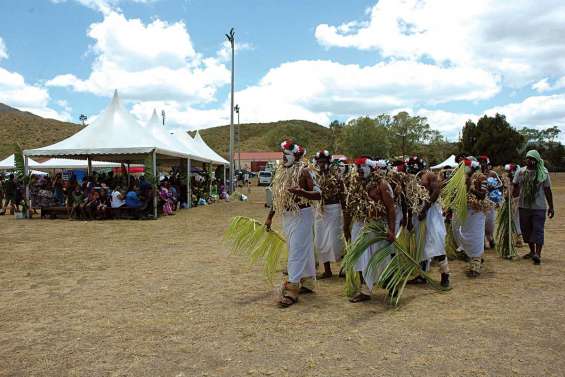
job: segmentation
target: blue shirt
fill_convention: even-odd
[[[138,195],[135,191],[131,191],[127,193],[125,201],[126,206],[132,208],[136,208],[141,207],[142,203],[139,199]]]

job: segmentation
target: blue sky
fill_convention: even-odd
[[[499,111],[505,114],[513,125],[534,127],[565,126],[565,17],[565,5],[558,1],[490,1],[393,0],[303,1],[129,0],[22,0],[0,2],[0,102],[44,116],[77,122],[81,112],[93,119],[106,105],[116,87],[132,112],[142,122],[147,120],[153,108],[167,110],[168,127],[191,129],[225,124],[229,118],[229,63],[223,34],[234,26],[238,45],[236,60],[236,101],[241,107],[241,119],[245,122],[306,119],[326,125],[333,119],[347,120],[362,115],[374,115],[405,110],[428,118],[431,125],[453,140],[466,120]]]

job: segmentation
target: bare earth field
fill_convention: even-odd
[[[175,216],[154,221],[118,221],[90,222],[59,220],[18,220],[4,215],[0,220],[0,376],[417,376],[565,376],[565,259],[562,254],[565,232],[565,175],[553,176],[557,218],[547,222],[545,248],[541,267],[521,259],[513,262],[500,259],[491,251],[487,251],[484,273],[474,281],[464,276],[464,262],[451,262],[453,291],[442,294],[423,287],[409,287],[397,309],[384,304],[384,292],[368,303],[350,304],[342,293],[343,280],[320,281],[317,292],[284,311],[274,305],[273,290],[263,279],[260,267],[252,267],[241,257],[229,257],[221,239],[229,219],[236,214],[265,218],[263,189],[253,188],[250,203],[225,203],[180,212]]]

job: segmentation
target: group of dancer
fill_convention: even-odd
[[[492,248],[495,244],[494,234],[496,207],[504,195],[513,195],[520,204],[514,220],[530,250],[526,256],[539,265],[543,243],[543,230],[546,212],[551,219],[554,213],[549,176],[538,151],[530,151],[526,156],[527,167],[520,168],[514,164],[506,164],[504,173],[499,174],[493,170],[488,157],[459,156],[456,162],[465,174],[466,200],[464,209],[442,205],[442,189],[453,176],[454,166],[436,173],[428,169],[424,160],[415,156],[400,163],[392,164],[383,159],[374,159],[364,156],[356,158],[353,166],[334,159],[328,150],[316,152],[313,165],[304,160],[306,149],[291,140],[286,140],[280,145],[283,152],[283,164],[276,171],[272,184],[273,204],[264,225],[270,230],[274,213],[280,213],[288,248],[288,274],[282,285],[279,305],[286,308],[297,302],[299,295],[313,293],[315,280],[333,277],[331,263],[340,261],[344,254],[346,242],[354,242],[363,232],[367,224],[377,222],[387,230],[385,239],[369,246],[354,264],[362,284],[349,300],[354,303],[369,300],[389,260],[383,259],[376,268],[368,268],[372,256],[388,243],[394,242],[403,226],[424,242],[421,257],[422,271],[427,271],[433,260],[439,265],[442,288],[450,287],[449,263],[446,254],[446,237],[451,231],[458,250],[469,262],[467,275],[474,278],[480,275],[486,242]],[[420,277],[416,276],[411,283],[426,282]],[[316,260],[324,271],[317,275]]]

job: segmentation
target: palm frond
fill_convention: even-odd
[[[251,218],[242,216],[237,216],[232,219],[224,237],[227,242],[231,245],[231,254],[248,256],[252,264],[261,263],[263,266],[264,273],[268,281],[272,283],[274,275],[280,267],[282,260],[287,253],[287,247],[285,238],[274,230],[267,231],[263,223]]]
[[[467,213],[467,190],[465,168],[465,164],[460,163],[458,167],[447,183],[443,188],[441,192],[441,197],[445,207],[450,208],[454,211],[454,215],[458,217],[461,222],[465,220]]]
[[[371,256],[367,268],[367,273],[371,274],[385,264],[376,285],[388,290],[391,304],[397,305],[404,291],[407,281],[416,275],[422,275],[433,289],[443,290],[439,283],[422,270],[420,263],[425,243],[425,221],[420,223],[422,236],[418,237],[404,228],[398,233],[396,240],[392,243],[387,242]],[[382,241],[387,241],[387,229],[385,224],[381,222],[371,222],[364,227],[356,241],[349,245],[342,264],[346,273],[346,291],[349,295],[357,291],[355,285],[359,275],[354,272],[355,264],[368,247]]]
[[[446,226],[447,235],[446,233],[445,245],[446,255],[447,256],[449,260],[455,260],[459,258],[459,256],[457,253],[457,245],[454,237],[453,230],[450,223],[449,223]]]
[[[499,256],[508,259],[512,259],[518,255],[513,243],[513,239],[512,235],[516,232],[512,214],[512,198],[508,194],[502,206],[498,212],[496,220],[497,224],[495,236],[497,241],[495,248],[496,251]]]
[[[380,222],[372,221],[364,226],[357,238],[346,246],[346,253],[342,261],[342,267],[346,275],[346,279],[345,292],[347,296],[351,296],[358,292],[360,285],[360,280],[358,274],[355,270],[355,266],[359,259],[370,246],[386,238],[386,229],[383,237],[384,224]]]

